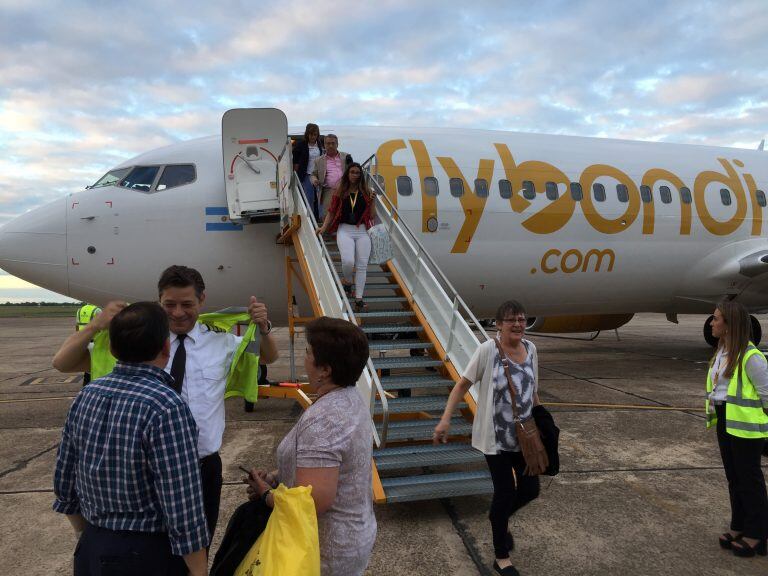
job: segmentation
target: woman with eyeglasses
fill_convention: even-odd
[[[332,197],[331,203],[322,225],[317,229],[317,234],[336,233],[342,262],[342,281],[348,294],[354,297],[357,311],[363,311],[367,308],[363,299],[363,295],[371,249],[371,241],[367,231],[375,222],[375,195],[369,188],[362,173],[362,169],[359,163],[353,162],[347,167]]]
[[[768,497],[765,480],[761,467],[761,459],[768,435],[768,363],[764,355],[750,340],[751,324],[748,312],[740,303],[732,300],[723,300],[716,305],[711,332],[719,341],[707,375],[707,427],[716,426],[717,438],[727,480],[731,507],[730,529],[719,537],[719,545],[742,558],[768,554]]]
[[[452,389],[442,416],[434,431],[433,438],[434,443],[447,442],[452,414],[472,385],[478,384],[477,412],[474,419],[472,433],[472,446],[484,453],[491,474],[494,490],[489,516],[492,532],[495,557],[494,568],[497,573],[506,576],[513,576],[518,574],[509,557],[514,547],[514,540],[508,526],[509,518],[518,510],[539,496],[539,477],[524,475],[526,465],[516,435],[510,390],[502,362],[506,360],[515,390],[515,399],[520,418],[524,420],[531,417],[534,406],[540,405],[537,392],[538,382],[538,362],[535,344],[525,338],[526,314],[522,304],[511,299],[500,306],[496,313],[497,339],[506,358],[501,359],[495,340],[488,340],[479,346],[469,363],[461,379]]]

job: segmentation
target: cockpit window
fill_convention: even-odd
[[[182,165],[169,165],[164,168],[157,185],[156,189],[160,191],[184,185],[193,182],[196,178],[195,166],[190,164]]]
[[[110,171],[99,179],[96,183],[90,186],[89,188],[94,188],[115,185],[132,169],[129,167],[125,168],[117,169]]]
[[[138,166],[133,168],[120,184],[121,187],[132,189],[144,192],[149,192],[159,170],[159,166]]]

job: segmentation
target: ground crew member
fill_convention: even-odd
[[[76,320],[75,331],[81,330],[91,322],[95,316],[101,313],[101,308],[95,305],[89,304],[85,304],[78,309],[76,315]],[[90,370],[83,372],[83,386],[87,385],[91,379],[91,375]]]
[[[165,369],[175,378],[181,396],[188,403],[199,430],[198,448],[200,458],[206,516],[212,537],[218,518],[222,481],[222,466],[219,454],[225,425],[225,394],[233,361],[242,357],[243,345],[247,346],[248,341],[223,330],[219,331],[197,322],[205,300],[205,285],[199,271],[183,266],[171,266],[163,272],[158,283],[159,299],[168,316],[171,335],[171,357]],[[54,357],[54,368],[64,372],[80,371],[87,367],[90,360],[87,344],[94,334],[107,328],[111,319],[125,304],[121,302],[110,302],[99,316],[83,330],[67,339]],[[261,336],[256,362],[273,363],[279,355],[271,333],[266,306],[251,296],[247,313]],[[249,379],[255,380],[255,371]]]

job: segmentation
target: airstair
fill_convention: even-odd
[[[492,486],[482,453],[470,447],[470,439],[476,400],[472,389],[453,415],[448,444],[432,445],[432,432],[442,413],[451,387],[457,382],[481,339],[489,338],[482,327],[385,194],[378,173],[375,155],[362,164],[370,186],[377,192],[377,217],[389,231],[395,257],[384,265],[369,265],[364,299],[368,310],[355,312],[342,287],[340,255],[337,246],[316,236],[317,224],[292,167],[291,144],[286,132],[237,134],[234,141],[267,139],[271,142],[283,141],[283,146],[271,148],[274,159],[269,178],[273,184],[259,185],[262,195],[278,205],[281,231],[277,240],[286,246],[291,356],[296,327],[320,314],[354,321],[368,335],[371,355],[356,388],[370,407],[375,445],[373,454],[374,496],[377,504],[492,493]],[[312,317],[302,317],[293,313],[293,278],[306,290],[312,307]],[[252,116],[283,116],[278,110],[248,110]],[[260,125],[281,126],[281,122],[272,117]],[[234,212],[231,217],[243,220],[253,216]],[[232,136],[223,129],[223,140],[233,141]],[[230,208],[237,205],[227,189]],[[241,187],[237,192],[246,197],[250,193]],[[254,127],[260,123],[252,118],[247,124]]]

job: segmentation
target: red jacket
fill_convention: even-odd
[[[329,211],[332,215],[329,227],[327,231],[330,235],[336,233],[342,216],[342,198],[338,195],[334,194],[331,200]],[[375,198],[374,194],[367,196],[363,193],[363,197],[366,202],[366,207],[357,225],[365,224],[366,229],[370,229],[374,224],[372,212],[372,208]]]

